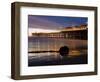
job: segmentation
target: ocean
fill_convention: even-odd
[[[70,64],[86,64],[87,62],[87,40],[70,39],[60,38],[55,38],[39,37],[28,37],[28,65],[31,66],[38,66],[53,65],[63,65],[67,64],[65,65]],[[61,56],[59,52],[58,52],[61,47],[64,47],[62,46],[67,46],[69,48],[69,52],[68,57],[64,59],[65,58]]]

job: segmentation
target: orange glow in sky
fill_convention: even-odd
[[[32,36],[32,33],[48,33],[57,32],[61,32],[58,30],[52,30],[46,29],[34,28],[29,28],[28,31],[28,36]]]

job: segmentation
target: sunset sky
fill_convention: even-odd
[[[61,16],[42,16],[32,15],[28,15],[28,22],[29,34],[30,36],[32,32],[56,32],[60,30],[61,29],[66,28],[64,27],[74,26],[78,26],[83,24],[87,24],[88,20],[88,18],[86,17],[69,17],[65,16],[67,17]]]

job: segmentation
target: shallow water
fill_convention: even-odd
[[[38,37],[40,38],[36,37],[38,38],[29,37],[28,40],[29,44],[28,42],[28,51],[51,51],[49,50],[57,51],[61,48],[59,47],[66,46],[67,46],[71,49],[79,49],[83,48],[86,49],[87,47],[87,40],[78,40],[74,39],[70,40],[72,39],[57,38],[48,38]]]
[[[68,46],[70,50],[69,51],[68,57],[72,57],[72,58],[83,55],[87,55],[87,40],[75,40],[71,39],[73,40],[61,38],[42,38],[44,37],[40,38],[36,38],[30,37],[28,39],[29,43],[28,44],[28,53],[29,51],[28,56],[28,61],[29,65],[33,66],[38,65],[43,65],[41,64],[48,65],[49,63],[49,66],[51,61],[51,65],[54,64],[59,64],[62,59],[62,55],[61,57],[60,54],[57,52],[46,52],[42,53],[44,52],[38,53],[30,53],[31,51],[35,52],[33,51],[59,51],[60,47],[64,46]],[[85,59],[81,60],[81,62],[86,61],[86,57],[85,60],[83,60]],[[80,60],[79,61],[76,63],[80,63]],[[61,64],[63,64],[66,62],[64,61],[65,62]],[[73,63],[73,62],[71,59],[72,63]]]

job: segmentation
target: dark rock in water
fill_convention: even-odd
[[[59,52],[61,56],[68,56],[69,52],[69,48],[66,46],[64,46],[60,48],[59,51]]]

